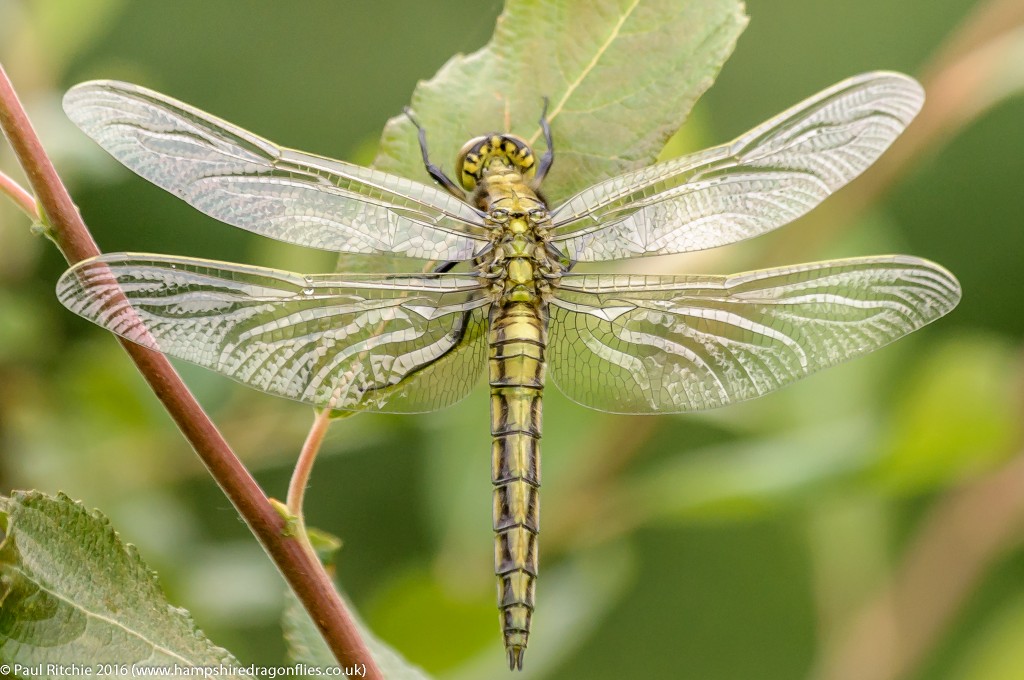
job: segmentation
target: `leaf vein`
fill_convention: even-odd
[[[121,629],[130,635],[150,645],[154,651],[159,651],[189,667],[195,667],[191,661],[177,653],[149,639],[140,633],[111,618],[89,610],[80,604],[43,585],[37,578],[15,565],[9,565],[10,569],[32,583],[40,590],[80,611],[87,616],[107,623]]]
[[[633,0],[632,4],[622,15],[603,44],[598,49],[590,61],[582,70],[575,80],[569,84],[565,92],[548,117],[548,122],[553,122],[563,109],[566,103],[576,90],[593,70],[602,57],[608,50],[619,35],[623,26],[635,10],[639,4],[640,0]],[[530,146],[534,146],[537,142],[541,133],[539,129],[534,132],[529,141]]]

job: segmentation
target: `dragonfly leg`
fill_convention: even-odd
[[[479,265],[483,257],[494,250],[494,244],[492,242],[487,244],[474,254],[472,258],[475,264]],[[458,261],[449,261],[445,262],[442,262],[433,269],[433,273],[444,273],[448,272],[458,264]]]
[[[547,97],[543,97],[544,104],[541,116],[539,121],[544,137],[546,145],[546,150],[541,159],[535,177],[537,182],[542,182],[552,165],[554,156],[552,136],[549,122],[547,118],[547,112],[549,101]]]
[[[545,246],[546,253],[563,267],[562,273],[569,271],[577,264],[577,260],[572,260],[559,249],[551,243],[549,241]]]
[[[465,200],[465,193],[442,171],[440,167],[430,162],[426,138],[426,132],[413,115],[409,107],[406,107],[402,110],[417,129],[419,142],[423,161],[428,174],[439,184],[450,193],[461,200]]]

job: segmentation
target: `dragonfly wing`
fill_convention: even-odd
[[[960,298],[960,287],[950,272],[933,263],[904,255],[838,260],[724,276],[565,275],[550,306],[549,375],[565,394],[580,404],[605,411],[625,413],[672,413],[712,408],[763,395],[819,370],[867,353],[913,331],[951,311]]]
[[[145,88],[116,81],[93,81],[73,87],[64,97],[64,108],[73,122],[128,168],[214,218],[261,235],[304,246],[340,252],[363,254],[380,253],[439,260],[468,260],[489,241],[481,212],[446,192],[398,176],[281,147],[197,109]]]
[[[259,390],[325,408],[403,413],[427,411],[451,405],[467,394],[484,369],[489,294],[472,276],[450,274],[425,276],[403,275],[303,276],[283,271],[182,257],[117,253],[82,261],[67,271],[58,282],[57,297],[72,311],[136,343],[209,368]]]
[[[763,234],[800,217],[871,165],[915,117],[923,102],[924,92],[915,80],[900,74],[876,71],[845,80],[812,97],[727,144],[607,180],[581,192],[553,211],[554,243],[573,261],[594,261],[695,251],[720,246]]]

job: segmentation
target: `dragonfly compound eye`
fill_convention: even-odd
[[[523,138],[509,134],[492,134],[475,138],[467,142],[459,152],[456,163],[456,173],[459,181],[466,190],[473,191],[485,174],[495,171],[517,171],[526,179],[532,178],[536,173],[536,160],[528,143]]]

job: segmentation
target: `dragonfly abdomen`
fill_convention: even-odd
[[[489,369],[490,373],[492,436],[492,482],[494,486],[493,526],[495,533],[495,569],[498,580],[498,605],[510,668],[521,668],[530,628],[537,571],[537,538],[539,526],[540,451],[542,394],[544,379],[544,353],[546,342],[546,317],[536,303],[515,303],[494,306],[491,317]]]

